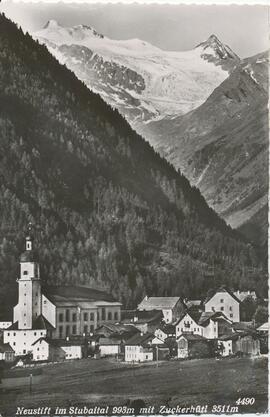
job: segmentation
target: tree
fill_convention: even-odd
[[[257,326],[258,325],[262,324],[268,321],[268,307],[258,306],[254,315],[253,318]]]

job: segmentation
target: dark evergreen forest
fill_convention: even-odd
[[[205,295],[209,289],[223,283],[234,289],[255,289],[261,294],[266,290],[267,282],[261,270],[261,263],[255,248],[229,227],[208,206],[198,190],[190,185],[186,178],[155,152],[147,142],[133,131],[126,121],[97,95],[91,92],[66,67],[59,64],[45,48],[26,35],[4,16],[0,15],[0,240],[0,314],[7,314],[16,300],[19,255],[23,250],[25,232],[28,222],[32,222],[35,230],[35,244],[39,254],[43,282],[51,284],[69,284],[85,285],[108,290],[127,307],[132,307],[145,295],[180,295],[194,298]]]

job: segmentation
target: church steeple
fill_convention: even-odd
[[[39,266],[36,254],[33,247],[33,241],[32,224],[29,223],[25,239],[25,250],[20,257],[20,276],[18,280],[19,292],[19,299],[16,308],[16,314],[14,314],[14,320],[16,318],[18,322],[18,329],[31,329],[34,321],[41,313],[41,286]]]
[[[25,245],[26,251],[30,251],[33,250],[33,242],[32,227],[32,223],[29,223],[28,225],[27,234],[25,240]]]

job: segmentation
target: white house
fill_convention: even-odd
[[[172,323],[183,313],[185,306],[183,302],[180,297],[150,297],[146,296],[138,306],[138,311],[144,311],[159,310],[163,312],[164,320],[167,323]]]
[[[214,295],[206,299],[205,304],[204,302],[205,308],[205,312],[221,312],[226,315],[228,319],[234,322],[240,322],[240,300],[230,291],[223,287],[216,291]]]
[[[99,340],[99,348],[100,356],[118,356],[121,352],[121,348],[122,344],[121,340],[113,338],[105,337],[101,337]]]
[[[190,313],[187,312],[180,318],[176,324],[176,338],[177,338],[183,333],[190,333],[198,335],[203,336],[203,328],[199,323],[199,319],[200,315],[197,315]]]
[[[83,356],[83,347],[81,341],[71,340],[61,340],[44,338],[40,338],[34,342],[32,347],[33,361],[55,361],[73,359],[81,359]]]
[[[199,320],[199,325],[203,328],[202,334],[205,338],[210,339],[215,339],[224,334],[230,334],[233,332],[232,321],[228,320],[226,316],[221,312],[203,312]]]
[[[125,345],[125,355],[124,357],[126,362],[142,362],[153,361],[153,350],[152,341],[155,337],[151,334],[147,333],[145,334],[142,333],[134,335],[130,340],[128,340]]]
[[[172,338],[176,336],[176,326],[172,324],[163,324],[165,325],[160,325],[155,331],[154,333],[156,337],[157,338],[162,341],[164,342],[168,337]]]

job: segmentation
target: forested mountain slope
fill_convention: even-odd
[[[176,168],[180,168],[193,184],[198,187],[210,205],[234,228],[238,228],[251,239],[262,247],[267,247],[268,161],[269,130],[268,111],[268,103],[269,51],[243,60],[232,72],[226,80],[217,87],[204,103],[192,112],[169,121],[151,123],[144,127],[148,132],[143,132],[146,137],[151,137],[157,148]]]
[[[205,294],[208,288],[223,282],[237,288],[259,288],[260,292],[265,289],[258,267],[260,263],[253,247],[243,241],[208,206],[198,190],[191,187],[187,180],[153,150],[149,144],[133,131],[125,120],[94,94],[65,67],[60,65],[49,53],[45,47],[38,44],[0,14],[0,182],[1,186],[0,201],[0,304],[2,313],[16,300],[16,279],[18,275],[18,257],[23,248],[23,236],[29,220],[36,226],[36,245],[40,256],[42,280],[50,284],[81,284],[107,290],[131,308],[144,294],[198,296]],[[255,267],[248,278],[245,273],[246,267]],[[215,269],[214,277],[207,277],[210,267]]]

